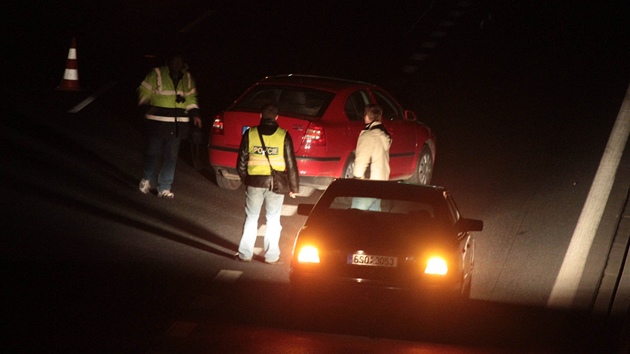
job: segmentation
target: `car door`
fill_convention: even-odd
[[[383,90],[377,89],[372,89],[372,94],[377,104],[381,106],[383,110],[383,123],[392,137],[392,144],[390,150],[390,169],[391,167],[390,179],[405,178],[409,178],[413,173],[415,163],[416,149],[416,140],[414,122],[404,120],[404,111],[392,96]]]

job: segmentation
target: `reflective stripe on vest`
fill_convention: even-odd
[[[249,144],[248,148],[249,154],[248,165],[247,169],[249,175],[262,175],[267,176],[271,175],[271,172],[269,164],[260,140],[257,127],[253,127],[249,129],[249,134],[248,138]],[[284,156],[284,143],[286,131],[279,127],[273,135],[262,135],[268,152],[269,160],[274,169],[280,171],[284,171],[286,168]]]
[[[153,120],[163,122],[176,122],[174,121],[181,122],[188,122],[190,121],[189,117],[169,117],[146,114],[145,117],[150,120]]]
[[[169,76],[169,69],[166,67],[160,67],[153,70],[145,79],[141,84],[139,89],[140,93],[140,104],[148,103],[153,106],[171,108],[180,108],[188,111],[191,109],[199,108],[197,100],[197,91],[194,82],[190,73],[185,70],[176,90],[173,82]],[[185,102],[176,102],[177,94],[185,98]]]

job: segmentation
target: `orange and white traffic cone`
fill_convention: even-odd
[[[60,86],[56,89],[66,91],[79,91],[80,87],[78,75],[78,66],[76,46],[76,41],[73,37],[69,51],[66,64],[66,68]]]

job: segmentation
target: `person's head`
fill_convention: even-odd
[[[168,65],[170,71],[177,74],[181,73],[185,65],[185,59],[184,54],[178,51],[174,51],[169,54],[169,55],[167,59],[167,67]]]
[[[365,107],[364,112],[364,119],[366,124],[376,121],[381,121],[382,119],[382,115],[383,111],[381,107],[379,105],[375,104],[369,104]]]
[[[275,104],[271,103],[266,103],[261,109],[261,119],[271,119],[275,120],[278,116],[278,108]]]

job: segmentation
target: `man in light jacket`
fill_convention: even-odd
[[[355,161],[353,173],[354,177],[360,179],[367,178],[373,180],[389,180],[390,171],[389,160],[389,150],[392,143],[392,139],[390,134],[382,124],[382,117],[383,109],[378,105],[374,104],[370,104],[365,107],[364,116],[365,127],[361,132],[358,139],[355,154]],[[365,210],[380,210],[380,201],[372,198],[354,198],[352,207]],[[370,176],[365,176],[367,171]]]

